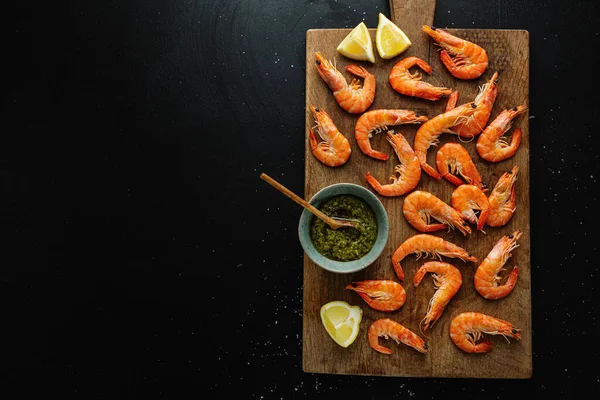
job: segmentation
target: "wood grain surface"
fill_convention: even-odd
[[[419,324],[435,291],[431,277],[427,276],[416,289],[411,283],[415,272],[426,260],[410,255],[401,262],[405,273],[403,285],[407,293],[406,303],[396,312],[386,313],[371,309],[356,293],[344,289],[348,283],[367,279],[397,279],[392,268],[391,255],[402,242],[419,232],[408,224],[402,213],[403,196],[393,198],[379,197],[388,211],[390,231],[386,248],[376,262],[363,271],[352,274],[336,274],[323,270],[304,255],[303,322],[303,368],[305,372],[343,374],[419,377],[504,378],[529,378],[532,374],[532,360],[530,254],[529,113],[517,117],[510,135],[516,126],[523,130],[523,139],[515,156],[499,163],[489,163],[480,158],[475,149],[475,141],[461,143],[467,149],[485,181],[491,189],[503,173],[518,164],[519,170],[516,186],[517,210],[507,225],[496,228],[486,226],[484,234],[471,225],[473,233],[465,237],[458,231],[439,231],[434,234],[465,248],[478,258],[478,263],[466,263],[456,259],[442,259],[460,269],[464,284],[447,306],[442,316],[425,337],[419,330]],[[393,20],[410,35],[413,44],[405,53],[391,60],[382,60],[376,53],[376,63],[356,62],[340,55],[335,49],[351,29],[323,29],[306,31],[306,104],[305,197],[309,198],[322,188],[333,183],[348,182],[370,187],[365,178],[365,173],[370,172],[382,183],[386,182],[398,160],[382,133],[371,138],[372,148],[389,153],[388,161],[379,161],[365,156],[358,147],[354,135],[354,127],[359,115],[349,114],[339,107],[330,90],[317,73],[314,55],[319,50],[350,80],[350,75],[343,69],[347,64],[356,63],[363,66],[377,77],[377,91],[375,101],[369,109],[398,108],[416,110],[430,118],[443,112],[446,105],[445,100],[434,102],[403,96],[392,89],[388,81],[389,72],[396,62],[407,56],[420,56],[433,67],[432,74],[423,78],[430,83],[460,90],[459,105],[474,99],[480,87],[495,71],[499,71],[499,92],[489,122],[503,110],[521,104],[529,105],[529,36],[527,31],[511,30],[450,29],[451,33],[477,43],[486,49],[490,58],[488,70],[479,79],[468,81],[455,80],[441,63],[437,49],[426,34],[403,21],[411,21],[411,15],[420,22],[427,23],[426,12],[433,19],[434,1],[425,2],[426,13],[421,15],[415,1],[391,4]],[[449,337],[449,326],[453,317],[464,311],[476,311],[507,320],[522,330],[522,340],[508,342],[502,336],[485,335],[494,344],[493,350],[486,354],[466,354],[455,346]],[[500,237],[518,229],[524,233],[501,275],[505,276],[515,264],[519,266],[519,279],[512,293],[504,299],[492,301],[484,299],[476,292],[473,282],[474,272]],[[315,125],[308,104],[325,109],[353,147],[349,162],[341,167],[333,168],[323,165],[311,154],[308,129]],[[349,348],[341,348],[329,337],[321,323],[319,312],[321,305],[333,300],[344,300],[363,309],[360,335]],[[371,323],[382,317],[394,319],[426,339],[431,350],[425,356],[408,347],[383,338],[379,341],[394,351],[390,356],[376,352],[368,344],[367,331]],[[416,189],[430,192],[449,204],[455,186],[443,179],[438,181],[423,173]],[[441,134],[439,147],[429,148],[428,163],[435,167],[435,154],[440,146],[447,142],[459,142],[456,135]],[[412,146],[417,126],[405,125],[394,130],[404,135]],[[375,29],[369,30],[375,44]]]

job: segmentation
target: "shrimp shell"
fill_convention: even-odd
[[[370,73],[364,68],[360,66],[352,64],[346,67],[346,71],[365,80],[362,87],[357,79],[353,79],[349,85],[344,77],[319,51],[315,55],[315,61],[317,70],[320,76],[333,92],[334,97],[340,107],[349,113],[356,114],[361,113],[368,109],[374,101],[376,90],[376,80],[374,75]]]
[[[414,277],[413,283],[416,288],[420,284],[426,273],[432,273],[436,290],[428,305],[426,314],[422,321],[424,333],[428,329],[432,327],[441,316],[447,305],[453,297],[458,291],[462,285],[462,276],[459,270],[454,266],[445,262],[431,261],[424,264],[417,272]]]
[[[419,161],[416,155],[408,142],[402,134],[394,134],[388,130],[388,139],[401,163],[395,166],[394,173],[389,179],[393,182],[382,186],[377,179],[367,172],[366,177],[367,182],[382,196],[401,196],[411,191],[418,185],[421,175],[421,169]]]
[[[488,198],[490,205],[490,211],[486,220],[486,224],[492,227],[499,227],[507,224],[514,214],[516,210],[516,204],[515,183],[517,179],[517,175],[519,168],[515,165],[512,169],[503,174],[499,179]]]
[[[428,74],[431,74],[432,70],[431,66],[421,59],[416,57],[408,57],[397,62],[390,72],[389,77],[389,81],[393,89],[399,93],[407,96],[411,96],[425,99],[433,101],[447,97],[451,94],[452,89],[444,87],[436,87],[429,83],[421,81],[421,74],[418,72],[412,75],[408,69],[416,65]]]
[[[480,46],[474,43],[455,36],[443,30],[425,25],[421,28],[442,48],[440,56],[442,62],[451,74],[458,79],[468,80],[477,78],[485,72],[488,66],[488,59],[487,52]]]
[[[311,129],[309,132],[309,141],[312,153],[322,163],[331,167],[338,167],[346,163],[351,154],[351,149],[350,144],[346,137],[339,131],[329,115],[325,110],[309,105],[316,123],[316,130],[321,139],[320,143]]]
[[[502,237],[493,248],[477,269],[474,276],[474,284],[477,291],[483,297],[490,300],[495,300],[503,298],[507,296],[511,293],[517,282],[518,276],[518,267],[516,266],[512,269],[503,285],[498,285],[501,279],[498,274],[507,261],[512,256],[512,252],[518,245],[516,243],[523,233],[517,230],[512,233]]]
[[[346,289],[354,291],[373,309],[386,312],[394,311],[400,308],[406,301],[406,293],[403,287],[397,282],[389,280],[363,280],[365,281],[353,282],[345,287]]]
[[[515,154],[520,144],[522,136],[522,132],[520,128],[516,128],[512,135],[510,142],[503,135],[511,129],[512,125],[512,121],[519,115],[527,111],[527,106],[521,105],[516,107],[502,111],[484,130],[477,140],[476,149],[479,155],[485,160],[491,162],[497,162],[502,161],[511,157]]]
[[[370,139],[374,133],[378,133],[383,130],[387,130],[389,126],[395,126],[405,124],[418,124],[429,119],[410,110],[398,109],[378,109],[365,112],[359,117],[355,126],[355,136],[357,144],[363,153],[368,156],[376,159],[385,161],[389,158],[387,154],[374,150],[371,146]]]
[[[494,103],[498,94],[498,72],[495,72],[491,78],[481,88],[474,101],[477,106],[477,110],[472,117],[458,124],[452,128],[460,137],[471,138],[482,133],[490,117]]]
[[[404,199],[403,208],[403,213],[408,222],[416,229],[424,233],[445,229],[452,229],[456,228],[465,235],[470,234],[471,230],[467,223],[459,212],[429,192],[423,191],[413,191]],[[430,224],[432,218],[440,222],[436,224]]]
[[[518,329],[511,323],[507,321],[484,314],[475,312],[464,312],[454,317],[449,328],[451,339],[458,348],[468,353],[485,353],[492,350],[492,343],[487,341],[476,344],[477,341],[483,337],[483,334],[498,335],[503,335],[508,341],[508,338],[521,339],[520,329]]]
[[[410,330],[399,323],[388,318],[381,318],[372,323],[368,330],[368,341],[370,346],[377,351],[384,354],[392,354],[391,350],[379,344],[379,337],[389,338],[395,340],[397,344],[401,342],[413,348],[421,353],[426,354],[428,350],[428,346],[423,339]]]
[[[434,168],[427,164],[427,151],[431,146],[439,143],[439,136],[443,133],[449,133],[455,134],[457,133],[449,129],[456,125],[462,120],[470,118],[475,112],[478,106],[472,102],[451,109],[428,120],[420,126],[415,135],[413,148],[421,164],[421,168],[429,175],[435,179],[441,179],[442,177],[438,171]]]
[[[392,264],[395,272],[399,280],[404,280],[404,273],[400,263],[404,258],[410,254],[417,254],[417,261],[422,257],[436,258],[441,260],[441,256],[452,258],[457,258],[465,262],[477,262],[477,258],[470,253],[455,244],[433,235],[427,234],[417,234],[404,241],[394,252],[392,256]]]
[[[478,230],[482,231],[488,216],[490,208],[490,205],[487,197],[483,191],[476,186],[467,184],[457,187],[453,192],[451,201],[454,208],[462,214],[465,219],[471,223],[476,224]],[[478,211],[479,215],[475,212]]]
[[[460,143],[447,143],[440,147],[436,155],[436,165],[439,173],[447,180],[456,186],[459,186],[466,183],[474,185],[483,191],[487,191],[487,185],[483,180],[475,164],[471,158],[469,153]]]

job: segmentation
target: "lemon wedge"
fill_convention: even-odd
[[[386,59],[392,58],[404,52],[410,47],[412,43],[405,33],[395,24],[384,15],[379,12],[379,19],[376,34],[376,48],[381,58]]]
[[[337,47],[337,51],[341,54],[351,59],[361,61],[368,61],[375,63],[374,51],[371,36],[365,23],[361,22],[347,35]]]
[[[322,306],[320,312],[321,319],[324,326],[329,335],[336,343],[345,348],[354,342],[360,330],[360,323],[362,319],[362,309],[358,306],[352,306],[346,302],[342,301],[332,301]]]

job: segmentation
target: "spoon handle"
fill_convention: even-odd
[[[261,172],[260,178],[264,180],[270,184],[284,194],[323,220],[329,225],[333,228],[335,226],[339,226],[338,222],[334,220],[322,212],[302,198],[298,196],[294,193],[288,189],[266,174]]]

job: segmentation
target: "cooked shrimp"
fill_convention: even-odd
[[[509,274],[504,284],[499,285],[501,277],[498,275],[504,265],[512,255],[512,251],[518,246],[517,241],[523,233],[517,230],[512,233],[502,237],[496,244],[475,272],[474,279],[474,284],[477,291],[480,295],[487,299],[494,300],[503,298],[510,294],[516,284],[518,277],[518,268],[516,265]]]
[[[428,117],[417,114],[413,111],[400,109],[379,109],[365,112],[358,119],[355,126],[355,137],[358,145],[362,152],[368,156],[380,160],[386,160],[389,158],[387,154],[372,149],[370,139],[374,133],[378,133],[383,130],[387,130],[389,126],[395,126],[405,124],[418,124],[422,122],[427,121]]]
[[[459,212],[429,192],[423,191],[413,191],[404,198],[403,209],[403,213],[408,222],[416,229],[422,232],[431,232],[444,229],[454,229],[455,227],[465,235],[470,234],[471,230],[467,223]],[[436,224],[430,224],[432,218],[440,222]]]
[[[482,86],[474,101],[477,106],[477,109],[473,116],[465,120],[452,128],[460,137],[471,138],[482,133],[490,117],[492,109],[498,93],[498,72],[495,72],[489,81]]]
[[[413,283],[416,288],[423,279],[426,273],[432,273],[436,291],[429,303],[426,314],[422,321],[423,325],[423,332],[432,327],[440,317],[449,302],[458,291],[462,284],[462,276],[459,270],[452,265],[444,262],[435,261],[431,261],[424,264],[416,273],[414,277]]]
[[[488,162],[498,162],[511,157],[515,154],[521,142],[522,132],[520,128],[516,128],[511,138],[510,144],[504,135],[511,128],[513,119],[527,110],[527,106],[521,105],[510,109],[502,111],[485,129],[477,140],[476,149],[479,155]]]
[[[481,176],[470,156],[469,152],[460,144],[449,142],[440,147],[436,155],[436,163],[438,171],[444,178],[456,186],[464,185],[465,183],[474,185],[483,191],[487,191],[487,184],[483,181]]]
[[[416,187],[420,180],[421,173],[421,169],[419,161],[407,140],[400,134],[395,134],[388,130],[388,140],[394,149],[401,163],[395,166],[394,173],[389,179],[393,182],[382,186],[377,179],[368,172],[366,174],[366,178],[369,184],[382,196],[400,196],[410,191]]]
[[[488,57],[486,51],[481,47],[469,41],[457,37],[443,30],[424,25],[423,29],[442,49],[440,53],[441,61],[455,78],[468,80],[477,78],[483,74],[488,66]]]
[[[405,303],[406,297],[406,293],[403,287],[397,282],[389,280],[366,280],[358,282],[354,282],[346,286],[346,289],[355,291],[370,307],[376,310],[388,312],[394,311],[400,308]]]
[[[490,207],[488,198],[482,190],[476,186],[466,184],[457,187],[453,192],[451,201],[453,207],[461,213],[465,219],[471,223],[476,224],[478,230],[482,231],[489,213]]]
[[[467,103],[431,118],[420,126],[415,135],[413,148],[421,164],[421,167],[427,174],[436,179],[441,179],[441,175],[434,168],[427,164],[427,150],[433,145],[437,145],[439,142],[438,138],[443,133],[455,133],[450,128],[456,125],[462,120],[469,118],[473,115],[478,107],[473,103]]]
[[[414,57],[407,57],[395,64],[389,75],[389,81],[393,89],[403,95],[417,97],[434,101],[442,98],[447,97],[451,94],[452,89],[444,87],[436,87],[427,82],[421,81],[422,75],[418,72],[411,74],[408,69],[416,65],[428,74],[432,72],[431,66],[421,59]]]
[[[520,331],[510,322],[477,312],[465,312],[455,316],[450,325],[450,337],[457,347],[468,353],[484,353],[492,350],[492,342],[483,342],[476,344],[477,341],[483,337],[483,334],[498,335],[502,335],[508,340],[508,338],[521,339]]]
[[[505,225],[512,217],[516,209],[515,183],[517,179],[518,167],[515,165],[512,170],[508,171],[501,176],[492,191],[488,198],[490,205],[490,211],[486,220],[486,224],[492,227],[497,227]]]
[[[399,323],[388,318],[381,318],[372,323],[368,331],[368,340],[371,347],[377,351],[386,354],[392,354],[391,350],[379,344],[379,337],[389,338],[395,340],[398,344],[401,342],[411,347],[424,354],[427,353],[428,347],[424,340],[410,330]]]
[[[458,103],[459,94],[458,90],[454,90],[450,95],[445,109],[446,112],[456,107],[457,101]]]
[[[320,108],[316,108],[312,105],[309,105],[316,123],[316,129],[322,141],[318,142],[312,130],[310,130],[310,144],[313,155],[324,164],[332,167],[336,167],[344,164],[349,159],[351,152],[351,147],[349,142],[345,136],[339,131],[326,111]]]
[[[365,80],[362,87],[357,79],[353,79],[349,85],[341,73],[319,52],[315,53],[317,71],[321,77],[333,92],[334,97],[339,105],[346,111],[353,114],[361,113],[370,107],[374,100],[376,91],[376,80],[374,75],[370,73],[363,67],[353,64],[346,66],[346,71]]]
[[[436,258],[442,260],[441,256],[460,259],[464,262],[477,262],[477,258],[470,253],[455,244],[433,235],[427,234],[417,234],[404,241],[395,251],[392,256],[392,264],[395,272],[399,280],[404,280],[404,273],[400,263],[404,258],[410,254],[417,254],[417,261],[422,257]]]

